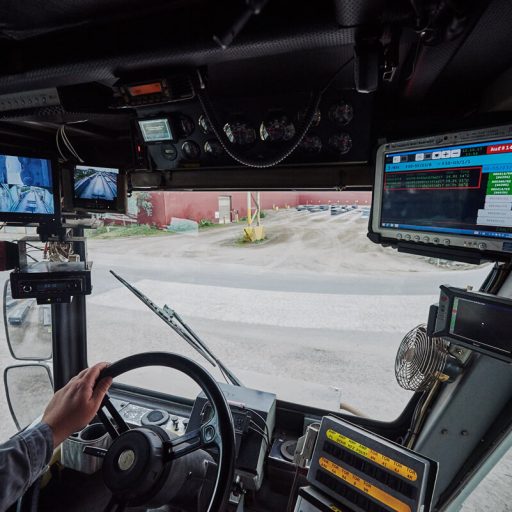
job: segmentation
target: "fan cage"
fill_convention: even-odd
[[[395,373],[398,384],[404,389],[414,391],[424,391],[430,388],[438,380],[444,380],[444,370],[448,356],[448,352],[446,344],[441,338],[428,337],[425,324],[420,324],[408,332],[403,339],[400,345],[395,362]]]

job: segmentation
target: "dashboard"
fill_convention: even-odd
[[[149,105],[150,100],[142,96],[133,105],[137,113],[137,120],[134,124],[133,131],[136,139],[135,158],[138,166],[158,170],[231,167],[239,165],[226,151],[213,132],[211,125],[197,98],[173,104]],[[288,95],[251,97],[214,97],[212,102],[218,122],[233,150],[251,159],[263,162],[272,158],[289,145],[304,119],[306,108],[310,99],[310,93],[293,93]],[[349,90],[344,89],[331,91],[323,97],[313,119],[311,126],[297,148],[283,163],[293,165],[330,164],[368,161],[369,152],[372,97]]]
[[[266,454],[272,441],[276,418],[276,395],[247,388],[219,383],[229,405],[234,422],[236,443],[236,473],[243,489],[256,491],[260,489],[263,482]],[[197,429],[209,420],[213,411],[209,401],[203,393],[198,396],[192,406],[169,401],[154,399],[142,401],[129,393],[124,397],[115,390],[111,398],[112,403],[123,419],[131,427],[141,427],[156,426],[165,430],[171,437],[182,436]],[[65,441],[63,463],[66,467],[80,471],[90,467],[94,460],[93,456],[81,453],[83,443],[74,449],[73,444],[77,442],[77,438],[83,441],[90,440],[92,446],[101,441],[101,447],[107,447],[103,444],[105,431],[101,428],[94,440],[80,434]],[[75,456],[69,456],[73,451],[77,452]],[[91,425],[85,430],[91,430]]]

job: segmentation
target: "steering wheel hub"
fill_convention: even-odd
[[[102,470],[105,484],[110,491],[120,499],[132,502],[138,501],[149,494],[154,494],[164,484],[170,469],[170,463],[165,464],[163,443],[165,439],[165,431],[157,433],[152,429],[140,428],[127,431],[114,440],[104,458]]]
[[[135,461],[135,454],[131,449],[125,451],[120,454],[118,461],[118,466],[120,470],[125,471],[131,468],[133,465]]]

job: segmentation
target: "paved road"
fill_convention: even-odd
[[[108,278],[94,279],[96,291],[106,291],[118,282],[106,275],[110,268],[129,280],[153,279],[156,271],[162,280],[183,283],[200,283],[213,286],[223,286],[231,288],[249,288],[257,290],[267,290],[329,294],[368,295],[388,294],[393,295],[421,295],[437,293],[440,284],[448,283],[454,286],[462,286],[471,285],[478,288],[490,270],[487,266],[462,272],[458,271],[442,271],[440,281],[432,274],[403,272],[363,274],[325,275],[308,272],[293,273],[273,272],[256,267],[244,267],[232,264],[207,263],[184,259],[174,259],[163,262],[157,258],[144,258],[145,265],[134,266],[131,259],[103,253],[101,258],[96,258],[94,247],[89,252],[94,262],[93,272]]]

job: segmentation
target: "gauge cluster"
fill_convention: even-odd
[[[294,138],[304,123],[309,96],[305,94],[292,94],[285,97],[235,98],[223,99],[211,98],[217,117],[218,129],[223,131],[233,151],[263,162],[272,158],[293,142]],[[369,156],[370,124],[372,96],[359,94],[352,90],[340,90],[324,95],[310,127],[298,147],[281,165],[305,165],[346,163],[367,161]],[[139,148],[139,164],[148,163],[151,169],[162,170],[197,167],[210,168],[240,166],[227,152],[215,135],[213,128],[196,100],[190,100],[172,106],[137,109],[139,126],[144,119],[167,119],[173,139],[146,141],[138,134],[137,148],[145,147],[148,153],[143,155]]]

